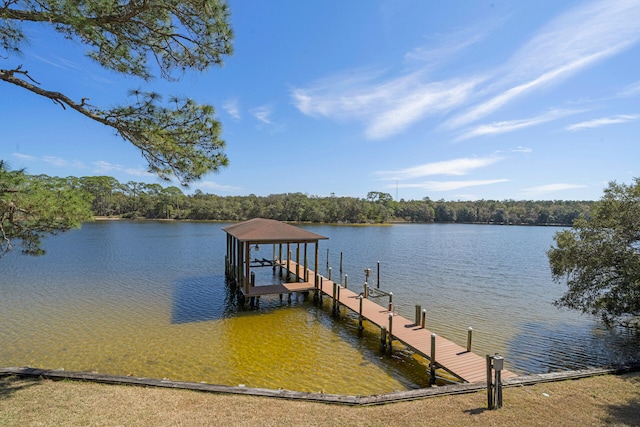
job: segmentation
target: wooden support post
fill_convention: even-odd
[[[421,312],[422,310],[421,305],[417,305],[416,303],[415,308],[415,324],[416,326],[420,325],[421,317]]]
[[[326,266],[328,269],[329,265],[329,248],[327,248],[326,255],[327,253],[326,258]]]
[[[392,313],[393,313],[393,293],[391,292],[389,292],[389,298],[388,311]]]
[[[348,287],[348,275],[345,274],[344,279],[344,288],[347,289]]]
[[[364,328],[363,327],[363,318],[362,314],[363,308],[363,296],[361,295],[357,298],[359,298],[359,321],[358,332],[359,336],[362,336]]]
[[[307,269],[305,271],[305,276],[304,280],[305,282],[309,282],[310,272],[310,271],[311,270]]]
[[[290,305],[291,303],[292,297],[292,293],[290,292],[289,291],[287,300]]]
[[[380,350],[382,354],[386,353],[387,337],[387,330],[385,326],[381,326],[380,346]]]
[[[250,277],[250,283],[251,287],[255,287],[255,272],[251,272]]]
[[[426,309],[423,309],[421,315],[422,313],[421,320],[421,327],[423,330],[426,326]]]
[[[436,376],[435,372],[436,366],[436,334],[432,332],[431,336],[431,340],[430,363],[430,384],[433,385],[436,383]]]
[[[300,260],[300,245],[298,242],[296,249],[296,282],[299,282],[301,278],[300,269],[301,265]]]
[[[286,281],[289,281],[290,279],[290,268],[291,254],[290,245],[291,244],[287,243],[287,249],[286,247],[287,255],[286,274]]]
[[[389,322],[388,333],[387,332],[388,338],[388,345],[387,352],[390,357],[392,354],[392,347],[393,337],[392,333],[393,327],[392,329],[393,323],[393,313],[389,313],[388,322]]]
[[[328,269],[328,280],[332,280],[332,269],[330,266]]]
[[[343,271],[343,254],[344,253],[340,252],[340,256],[339,269],[341,275]]]
[[[467,343],[467,352],[471,352],[472,344],[472,338],[473,328],[471,327],[468,328]]]
[[[333,315],[336,315],[337,313],[337,290],[338,284],[335,282],[333,282]]]
[[[490,355],[486,355],[486,362],[487,384],[487,391],[488,409],[493,409],[494,403],[493,393],[492,374],[492,359]]]
[[[363,294],[364,298],[368,298],[368,284],[366,281],[364,284],[364,289]]]
[[[377,264],[377,287],[379,290],[380,286],[380,261],[378,261]]]

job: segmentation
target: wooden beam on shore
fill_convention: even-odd
[[[216,393],[278,398],[290,400],[300,400],[331,404],[339,404],[355,406],[367,406],[422,399],[431,397],[479,392],[486,390],[486,383],[458,384],[393,392],[367,396],[361,396],[330,394],[315,392],[301,392],[288,390],[216,385],[212,384],[126,376],[107,375],[94,372],[77,372],[61,370],[51,370],[25,367],[0,368],[0,376],[13,376],[39,378],[54,380],[75,380],[117,385],[122,385],[171,388]],[[530,375],[505,380],[503,384],[504,388],[527,386],[542,383],[584,378],[602,375],[621,374],[640,370],[640,365],[606,368],[595,368],[582,370]]]

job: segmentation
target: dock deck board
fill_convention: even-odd
[[[435,342],[436,346],[435,357],[436,365],[463,381],[471,383],[487,382],[486,358],[467,351],[465,347],[460,346],[436,334]],[[431,339],[432,331],[421,327],[413,322],[398,314],[393,314],[391,331],[394,339],[399,341],[426,359],[431,360]],[[249,296],[255,296],[307,291],[318,289],[324,294],[333,298],[334,282],[323,277],[319,289],[315,287],[315,272],[309,270],[308,277],[308,282],[286,283],[281,285],[259,286],[251,287]],[[377,326],[389,328],[389,310],[376,302],[363,297],[362,304],[362,318]],[[360,294],[344,287],[340,287],[338,302],[356,313],[360,315]],[[295,261],[291,260],[283,263],[285,268],[292,272],[296,272],[298,267]],[[518,375],[507,370],[502,370],[502,378],[513,378]]]

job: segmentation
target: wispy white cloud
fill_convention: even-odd
[[[200,190],[205,192],[210,191],[233,192],[240,191],[244,189],[241,187],[229,185],[220,184],[212,181],[201,181],[194,184],[193,187]]]
[[[533,126],[558,119],[563,117],[581,112],[582,110],[552,110],[548,112],[534,117],[525,119],[497,122],[478,126],[467,131],[456,139],[458,141],[479,136],[500,134],[514,131]]]
[[[132,168],[121,165],[108,162],[104,161],[97,161],[93,163],[94,168],[92,173],[101,174],[111,174],[117,172],[124,173],[128,175],[134,176],[147,177],[155,176],[143,168]]]
[[[595,1],[584,4],[570,10],[547,25],[512,57],[492,83],[495,91],[502,87],[506,88],[492,97],[455,116],[446,123],[446,128],[456,128],[481,119],[505,106],[512,101],[541,88],[557,84],[582,70],[616,54],[637,43],[640,39],[640,28],[637,24],[640,20],[640,2],[629,0]]]
[[[481,75],[434,81],[428,75],[435,62],[440,63],[484,38],[486,28],[478,28],[467,30],[442,38],[436,47],[414,49],[406,55],[407,59],[422,62],[416,71],[394,74],[392,70],[370,69],[353,70],[316,81],[303,88],[295,88],[291,90],[292,103],[305,115],[327,117],[338,121],[355,119],[364,122],[366,136],[371,139],[384,138],[398,133],[426,117],[438,115],[465,104],[475,89],[486,77]]]
[[[452,32],[426,47],[418,47],[405,54],[405,60],[421,63],[417,71],[393,74],[391,70],[354,70],[317,81],[306,86],[290,90],[293,103],[304,115],[325,117],[339,121],[355,119],[364,123],[366,136],[371,139],[384,138],[397,134],[427,118],[453,114],[440,129],[457,131],[503,109],[515,100],[538,93],[540,89],[552,87],[640,42],[640,2],[633,0],[597,0],[578,4],[544,26],[503,65],[486,72],[479,70],[468,76],[455,75],[445,80],[434,80],[431,76],[432,69],[485,38],[488,30],[478,27]],[[460,139],[503,133],[547,122],[570,112],[553,111],[530,119],[498,122],[469,129]],[[640,92],[640,87],[634,86],[627,89],[628,96]]]
[[[411,167],[395,171],[381,171],[374,173],[382,179],[394,180],[402,180],[413,179],[433,175],[446,175],[459,176],[466,175],[476,169],[489,166],[503,159],[501,157],[494,156],[490,157],[470,158],[462,158],[425,164]]]
[[[233,119],[237,121],[241,119],[241,116],[239,103],[238,99],[231,99],[223,103],[222,107],[226,113],[230,115]]]
[[[566,127],[566,130],[573,131],[580,131],[582,130],[596,128],[607,125],[623,123],[640,120],[640,114],[630,114],[626,115],[618,115],[610,117],[600,118],[582,122],[571,125]]]
[[[44,155],[39,157],[20,153],[13,153],[13,157],[14,157],[23,161],[34,162],[41,162],[49,164],[57,167],[75,169],[85,169],[86,165],[82,161],[65,159],[57,156]]]
[[[446,81],[428,82],[425,75],[420,71],[390,79],[385,79],[374,72],[368,71],[358,75],[337,76],[318,82],[304,89],[294,89],[291,94],[295,106],[304,114],[314,116],[324,116],[338,120],[355,119],[364,121],[366,128],[365,133],[368,138],[374,139],[387,137],[398,133],[425,117],[440,114],[465,103],[476,85],[480,84],[481,78],[471,79],[454,79]]]
[[[624,98],[629,97],[640,96],[640,81],[638,81],[623,88],[617,95],[619,97]]]
[[[550,184],[525,188],[522,190],[524,194],[531,196],[540,196],[568,190],[572,190],[586,187],[586,185],[559,183],[555,184]]]
[[[254,115],[254,117],[258,120],[266,124],[273,124],[271,120],[271,116],[273,112],[273,106],[264,105],[264,106],[257,107],[249,111]]]
[[[520,153],[530,153],[534,151],[531,149],[532,148],[519,146],[517,148],[510,150],[511,152]]]
[[[429,181],[421,183],[405,184],[399,184],[397,188],[406,188],[419,189],[429,191],[451,191],[464,188],[491,185],[507,182],[510,180],[506,179],[492,179],[490,180],[478,180],[456,181]],[[390,185],[386,188],[395,188],[395,185]]]
[[[45,162],[53,165],[57,167],[60,167],[82,169],[86,167],[84,163],[80,161],[74,160],[69,160],[65,159],[55,156],[44,156],[40,159]]]
[[[405,61],[425,63],[435,65],[445,62],[459,53],[484,40],[497,23],[483,22],[472,27],[462,28],[454,32],[445,35],[443,34],[437,35],[428,41],[427,45],[417,47],[406,53],[404,57]]]
[[[16,158],[21,160],[28,161],[37,161],[38,159],[37,157],[20,153],[15,153],[11,154]]]

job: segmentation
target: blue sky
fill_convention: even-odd
[[[128,88],[146,88],[168,95],[185,95],[216,107],[231,166],[192,185],[186,193],[196,189],[224,196],[300,192],[316,196],[340,195],[363,197],[370,191],[383,191],[398,199],[469,200],[485,199],[546,200],[597,200],[610,180],[627,183],[640,175],[640,2],[623,0],[587,1],[493,1],[353,0],[281,1],[231,0],[230,5],[235,36],[235,51],[222,68],[213,68],[203,74],[187,73],[177,84],[156,80],[150,84],[104,71],[83,56],[84,48],[39,25],[29,26],[30,43],[21,57],[0,58],[0,69],[22,65],[43,88],[63,92],[77,100],[87,96],[92,104],[108,107],[125,101]],[[145,172],[145,161],[133,146],[116,137],[113,130],[22,90],[0,82],[0,156],[14,168],[26,168],[28,173],[61,176],[111,175],[123,183],[128,181],[161,182]]]

